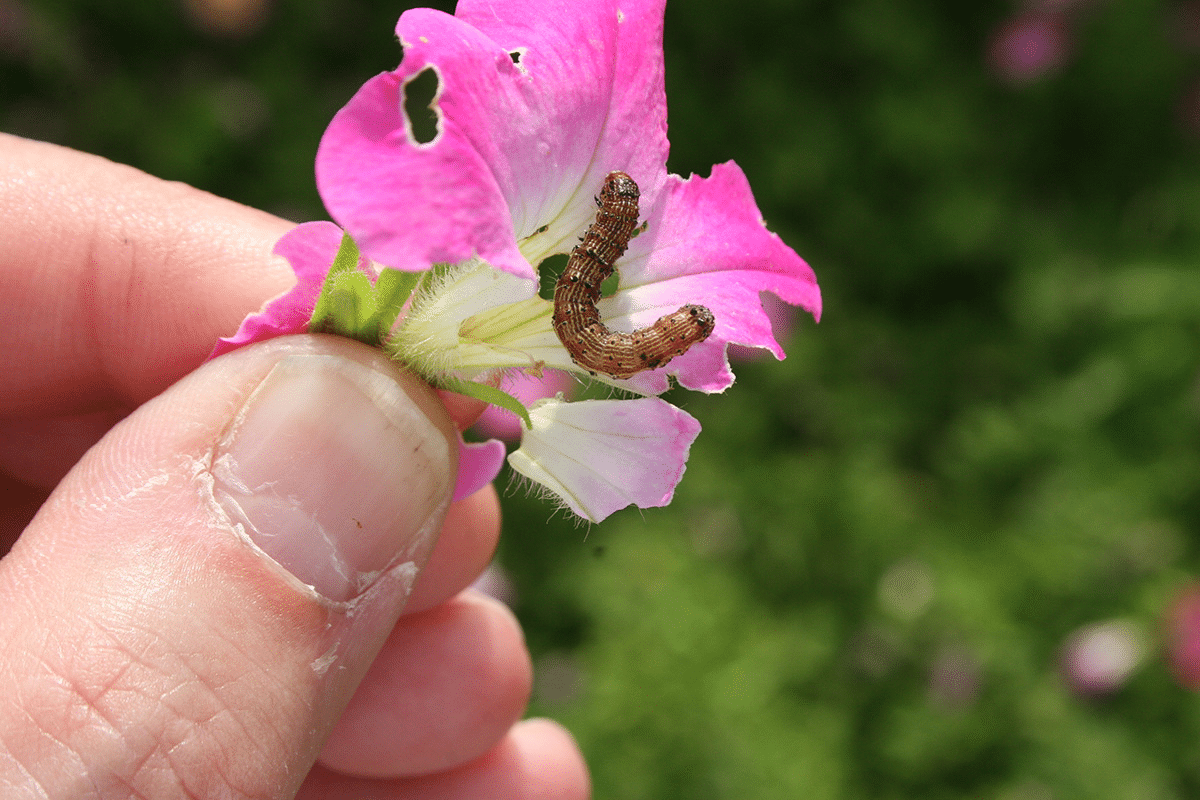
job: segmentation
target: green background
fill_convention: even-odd
[[[786,345],[788,360],[741,364],[736,385],[722,396],[673,395],[704,426],[673,506],[625,513],[583,529],[515,489],[506,495],[503,556],[539,672],[532,712],[561,719],[580,738],[601,798],[983,798],[1041,800],[1200,797],[1200,699],[1174,682],[1158,642],[1164,610],[1197,567],[1200,280],[1200,138],[1182,122],[1200,74],[1199,55],[1181,44],[1174,6],[1152,0],[1112,0],[1075,13],[1073,59],[1061,70],[1023,87],[1009,85],[988,70],[987,41],[1016,5],[956,0],[678,0],[667,10],[666,55],[673,171],[687,175],[732,157],[746,170],[767,223],[815,267],[826,299],[824,322],[801,320]],[[88,150],[299,220],[324,217],[312,180],[312,157],[326,122],[366,78],[399,62],[392,30],[402,5],[348,0],[292,0],[269,9],[260,27],[233,37],[200,29],[181,6],[152,0],[6,0],[0,4],[0,129]],[[1147,657],[1126,685],[1107,697],[1081,697],[1060,676],[1063,642],[1082,625],[1120,617],[1145,634]]]

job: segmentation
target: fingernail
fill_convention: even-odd
[[[385,569],[405,562],[424,563],[452,489],[452,455],[446,438],[391,376],[363,364],[334,356],[307,354],[287,357],[274,367],[249,398],[217,448],[213,462],[214,490],[218,503],[254,544],[303,583],[334,602],[349,601],[363,593]]]

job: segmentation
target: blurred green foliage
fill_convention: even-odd
[[[707,173],[712,163],[733,158],[747,171],[767,222],[815,266],[827,300],[823,323],[799,322],[784,363],[748,362],[726,395],[673,397],[705,425],[674,504],[582,529],[516,490],[507,495],[503,555],[540,674],[532,711],[565,721],[587,752],[600,798],[979,798],[1044,800],[1200,797],[1200,699],[1174,684],[1155,639],[1165,606],[1198,565],[1200,367],[1200,176],[1197,135],[1186,124],[1200,60],[1173,36],[1174,7],[1156,0],[1097,3],[1076,12],[1070,62],[1026,86],[1009,85],[988,68],[989,36],[1018,10],[1006,3],[945,0],[678,0],[668,9],[666,43],[673,171]],[[99,0],[0,1],[0,128],[109,156],[299,220],[323,217],[310,168],[324,124],[365,78],[398,63],[392,28],[402,6],[361,0],[293,0],[270,9],[260,27],[234,36],[204,30],[180,5]],[[1072,690],[1059,671],[1064,641],[1084,624],[1121,617],[1145,633],[1149,655],[1127,684],[1108,696],[1088,698]]]

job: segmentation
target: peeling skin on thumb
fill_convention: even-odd
[[[261,548],[247,532],[248,521],[244,519],[234,520],[227,511],[232,498],[226,494],[226,504],[217,500],[216,480],[208,463],[197,461],[195,479],[206,506],[213,518],[213,526],[231,534],[245,546],[252,550],[295,590],[331,609],[348,610],[355,601],[338,602],[325,597],[310,584],[302,582]]]
[[[208,499],[230,530],[334,607],[347,607],[400,565],[423,563],[433,545],[452,490],[454,449],[447,436],[434,425],[391,374],[351,360],[329,356],[289,356],[278,363],[250,395],[212,451],[204,483]],[[404,587],[392,582],[390,590]]]
[[[324,676],[329,669],[337,661],[338,644],[334,643],[330,647],[322,656],[314,660],[310,665],[314,673],[319,677]]]
[[[212,516],[213,526],[233,535],[241,543],[253,551],[295,590],[309,597],[328,609],[352,616],[355,608],[372,594],[370,586],[380,585],[382,573],[405,598],[410,594],[419,573],[419,566],[412,561],[399,562],[381,573],[370,574],[369,586],[362,594],[348,601],[335,601],[323,595],[313,586],[300,580],[259,546],[247,532],[248,520],[233,520],[227,511],[228,505],[218,501],[213,473],[203,461],[197,460],[194,466],[194,478],[207,508]],[[320,668],[321,658],[313,664],[315,671],[324,672],[329,665]],[[332,660],[336,654],[332,650],[326,655]]]

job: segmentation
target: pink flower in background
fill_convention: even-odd
[[[1065,65],[1073,48],[1070,18],[1061,10],[1030,10],[1019,14],[1000,27],[993,35],[988,50],[988,61],[994,71],[1004,80],[1013,84],[1025,84],[1033,82]]]
[[[931,666],[927,694],[930,703],[945,711],[963,711],[969,709],[977,702],[983,686],[983,668],[978,658],[970,648],[960,643],[942,645]]]
[[[1061,664],[1063,676],[1069,686],[1079,694],[1090,695],[1109,694],[1123,687],[1144,659],[1147,650],[1145,634],[1139,626],[1128,620],[1110,620],[1085,626],[1072,633],[1063,646]]]
[[[1200,50],[1200,2],[1194,0],[1176,4],[1172,9],[1169,25],[1169,33],[1174,42],[1180,49],[1191,51]]]
[[[1200,136],[1200,79],[1193,78],[1180,94],[1176,106],[1178,120],[1183,129],[1192,137]]]
[[[688,389],[719,393],[733,383],[726,350],[732,343],[784,356],[759,295],[767,293],[819,316],[821,300],[814,273],[798,255],[765,227],[743,172],[732,162],[716,165],[708,178],[668,175],[662,40],[664,0],[578,0],[566,4],[540,0],[461,0],[454,16],[428,9],[407,10],[396,27],[404,55],[398,69],[372,77],[334,118],[321,141],[316,163],[318,189],[331,215],[393,286],[400,282],[389,271],[421,273],[383,347],[434,385],[500,403],[525,413],[519,448],[507,457],[515,471],[548,490],[577,515],[594,522],[630,504],[645,508],[669,503],[700,425],[691,416],[655,396],[670,388],[669,376]],[[629,172],[640,188],[639,229],[617,266],[620,282],[596,304],[604,325],[618,332],[642,328],[685,303],[707,306],[716,317],[714,333],[665,365],[621,380],[590,374],[576,365],[551,326],[552,302],[538,296],[538,267],[548,256],[568,253],[596,215],[593,198],[609,171]],[[521,375],[541,376],[546,369],[573,373],[640,397],[572,402],[550,395],[526,409],[493,388],[498,374],[512,387]],[[433,138],[418,138],[406,113],[410,82],[431,77],[437,82],[431,105],[438,124]]]
[[[1187,689],[1200,690],[1200,584],[1191,584],[1178,592],[1169,605],[1166,613],[1165,628],[1167,655],[1172,670],[1178,682]]]

